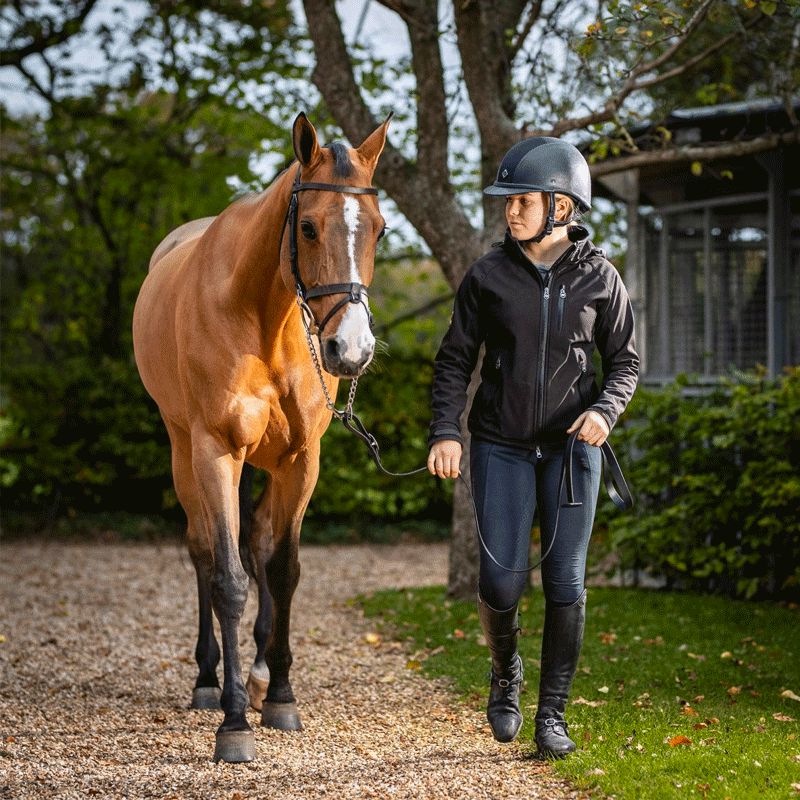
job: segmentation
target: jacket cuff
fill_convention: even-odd
[[[456,441],[463,446],[463,441],[460,430],[458,427],[450,423],[444,423],[436,426],[430,433],[428,439],[428,448],[437,441],[444,440],[449,440]]]
[[[616,419],[613,419],[611,414],[606,409],[596,406],[591,406],[586,410],[590,410],[598,413],[605,419],[608,424],[609,428],[609,433],[612,431],[616,422]]]

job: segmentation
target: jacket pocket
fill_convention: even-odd
[[[497,426],[500,422],[503,391],[503,357],[501,351],[487,351],[482,376],[482,381],[479,392],[480,410],[480,416],[485,422],[489,422]]]
[[[573,349],[580,374],[579,373],[577,384],[582,410],[588,406],[586,388],[587,370],[588,372],[587,361],[587,357],[585,351],[579,347],[574,347]]]

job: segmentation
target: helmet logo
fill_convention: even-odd
[[[508,176],[508,174],[509,174],[507,169],[504,169],[501,174],[502,177],[504,178]]]

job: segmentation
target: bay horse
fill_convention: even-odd
[[[248,703],[261,711],[261,725],[284,730],[302,729],[289,675],[292,656],[289,639],[291,601],[299,579],[298,547],[302,520],[318,478],[320,440],[332,418],[332,406],[323,391],[335,398],[339,378],[359,376],[371,360],[375,345],[366,290],[373,277],[376,246],[386,227],[371,180],[386,140],[390,116],[355,149],[339,143],[321,147],[313,126],[301,111],[292,125],[295,161],[262,193],[237,200],[217,216],[187,223],[169,234],[154,252],[133,312],[134,353],[142,382],[158,406],[170,437],[174,488],[188,519],[187,542],[198,580],[199,630],[195,655],[199,671],[191,703],[194,708],[222,707],[225,716],[216,733],[215,761],[238,762],[255,759],[255,736],[245,716]],[[238,629],[248,590],[248,574],[257,581],[259,608],[254,630],[256,657],[245,685],[240,664]],[[267,471],[267,486],[254,508],[248,510],[253,467]],[[212,608],[221,628],[224,682],[220,693],[216,670],[221,655],[212,625]]]

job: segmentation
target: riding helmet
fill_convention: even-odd
[[[588,164],[578,149],[569,143],[553,137],[537,136],[523,140],[514,145],[503,157],[494,183],[484,189],[484,194],[501,196],[536,191],[561,194],[572,197],[581,213],[591,209],[591,178]]]

